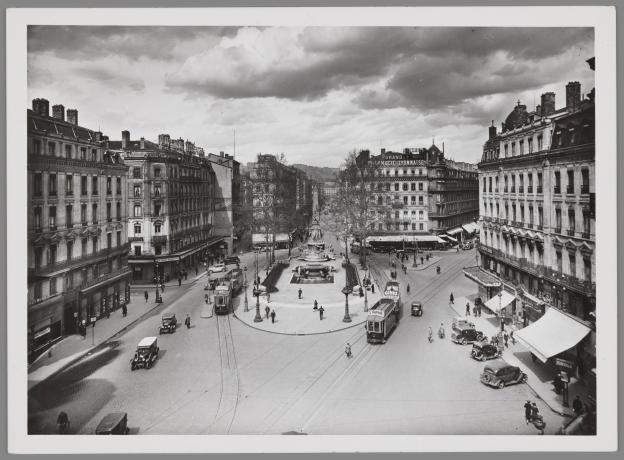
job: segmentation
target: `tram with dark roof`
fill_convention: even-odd
[[[390,335],[398,325],[402,315],[402,306],[399,289],[399,283],[390,280],[386,285],[383,296],[368,312],[366,326],[367,339],[368,343],[385,343]]]

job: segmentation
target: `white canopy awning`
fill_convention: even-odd
[[[474,233],[479,231],[479,227],[476,223],[472,222],[462,225],[462,227],[466,232],[470,233]]]
[[[451,235],[455,235],[462,232],[463,230],[464,229],[460,226],[447,231],[447,233]]]
[[[367,238],[367,242],[403,242],[403,241],[407,243],[412,242],[433,242],[444,243],[445,241],[435,235],[382,235],[378,236],[371,236]]]
[[[448,240],[454,243],[457,243],[457,239],[456,239],[449,235],[439,235],[440,237]]]
[[[499,299],[499,294],[494,295],[492,298],[485,303],[485,306],[492,311],[500,315],[500,311],[508,305],[515,300],[515,296],[510,293],[506,291],[502,291]]]
[[[252,236],[252,244],[260,244],[262,243],[271,242],[273,235],[269,234],[267,235],[263,233],[253,233]],[[275,242],[288,242],[289,238],[288,234],[284,233],[277,233],[275,236]]]
[[[585,325],[554,308],[549,308],[543,316],[536,322],[516,332],[514,336],[519,339],[521,343],[531,350],[542,362],[546,362],[547,359],[571,348],[578,344],[586,335],[590,333],[591,329]]]

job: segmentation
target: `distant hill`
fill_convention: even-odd
[[[311,166],[303,164],[293,164],[293,166],[305,172],[307,176],[313,180],[320,182],[324,182],[331,181],[335,180],[335,176],[338,171],[338,168],[325,167],[321,167]]]

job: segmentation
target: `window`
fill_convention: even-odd
[[[418,198],[418,203],[419,205],[423,205],[424,203],[423,199],[424,201],[424,199],[422,195],[421,194]]]
[[[541,229],[543,226],[543,209],[540,205],[540,207],[538,207],[538,224]]]
[[[423,188],[424,186],[422,182],[419,182],[418,185],[418,189],[419,191],[423,191]]]
[[[484,176],[483,181],[483,192],[486,192],[486,179]]]
[[[135,235],[139,235],[141,232],[141,225],[139,223],[135,223],[134,226],[134,233]]]
[[[160,185],[155,185],[154,188],[154,194],[156,197],[160,197],[161,187]]]
[[[511,151],[513,157],[516,153],[516,146],[515,142],[512,142],[511,145]]]
[[[69,240],[66,244],[67,250],[67,260],[72,260],[73,258],[73,248],[74,242],[73,240]]]
[[[411,229],[414,230],[416,230],[416,223],[412,223],[411,225]]]
[[[415,183],[411,183],[411,191],[415,191],[416,189],[416,185]]]
[[[110,233],[107,233],[107,247],[109,250],[112,246],[112,233],[108,232]]]
[[[423,223],[419,223],[419,230],[424,230],[424,225]]]
[[[555,233],[560,233],[561,231],[561,219],[562,221],[561,213],[561,209],[556,209],[555,212],[555,220],[556,224]]]
[[[82,147],[81,149],[80,147],[80,160],[86,160],[86,148]]]
[[[154,177],[161,177],[161,169],[157,167],[157,168],[154,169]]]
[[[162,253],[162,246],[160,245],[155,245],[154,248],[155,255],[161,255]]]
[[[161,231],[161,223],[155,223],[154,226],[154,232],[156,233],[160,233]]]
[[[405,196],[403,198],[403,204],[406,205],[408,204],[408,198],[409,197]]]
[[[135,178],[141,178],[141,168],[139,167],[133,167],[132,169],[133,173],[132,177]]]
[[[140,256],[141,254],[141,246],[136,245],[135,247],[134,245],[134,255],[136,256]]]
[[[418,214],[419,218],[419,220],[422,220],[424,217],[424,213],[421,209]]]
[[[73,175],[66,175],[66,195],[70,195],[69,196],[73,195]]]
[[[94,176],[96,175],[92,176],[92,195],[98,195],[98,176]]]
[[[57,248],[56,244],[51,244],[49,250],[49,264],[54,264],[56,263],[57,253]]]
[[[528,152],[529,154],[533,153],[533,138],[531,137],[527,139],[528,143]]]
[[[56,144],[53,142],[48,142],[48,155],[55,156],[55,150]]]
[[[408,230],[408,225],[410,225],[406,222],[404,222],[403,225],[403,230],[406,231]]]
[[[116,240],[118,248],[120,246],[122,242],[121,243],[122,238],[121,231],[117,231],[117,236]]]
[[[82,256],[86,256],[87,254],[87,249],[88,239],[86,238],[82,238],[81,243],[81,251]]]
[[[411,204],[414,205],[415,205],[416,201],[416,196],[411,196]]]
[[[576,258],[574,254],[570,252],[568,253],[569,259],[569,265],[570,275],[576,277]]]
[[[386,191],[390,191],[390,183],[386,183],[385,185],[385,189]]]
[[[569,194],[573,194],[574,192],[574,171],[572,170],[568,170],[567,173],[567,178],[568,182],[567,187],[567,193]]]
[[[556,258],[557,270],[560,272],[562,272],[562,255],[561,251],[556,251]]]
[[[521,140],[519,142],[519,151],[520,155],[523,155],[524,153],[524,142],[525,141]]]
[[[93,224],[97,224],[98,222],[98,208],[96,203],[93,203],[92,206],[92,222]]]
[[[87,195],[88,191],[87,190],[87,176],[81,176],[80,187],[80,192],[81,196],[83,196]]]
[[[134,206],[134,217],[141,217],[142,215],[142,209],[141,204],[135,203]]]
[[[504,152],[506,158],[508,155],[508,144],[505,144],[504,147]]]
[[[35,230],[41,230],[42,222],[42,208],[40,207],[35,207],[33,211],[34,211],[33,225]]]
[[[91,161],[97,161],[97,149],[92,149],[91,154]]]
[[[575,213],[574,209],[570,208],[568,211],[568,222],[569,232],[572,236],[573,235],[575,231]]]
[[[42,196],[42,190],[43,186],[42,175],[41,173],[35,173],[33,179],[34,192],[34,196]]]
[[[395,218],[398,219],[399,217],[399,211],[395,211]]]
[[[533,206],[529,206],[529,224],[532,225],[534,221],[533,210]]]
[[[555,179],[554,192],[556,194],[561,193],[561,176],[559,171],[556,171],[554,174]]]
[[[584,194],[588,194],[589,192],[589,171],[588,169],[585,169],[581,170],[581,193]]]
[[[111,222],[112,220],[111,212],[112,206],[113,205],[109,202],[107,203],[106,204],[106,217],[108,222]]]
[[[34,141],[33,139],[33,153],[38,155],[42,153],[41,150],[41,142],[39,139],[35,139]]]
[[[524,206],[521,205],[520,208],[520,222],[524,223],[525,219],[525,210]]]
[[[112,179],[111,177],[107,177],[106,186],[106,190],[107,194],[112,194]]]
[[[92,240],[92,253],[95,254],[98,250],[98,237],[93,237]]]
[[[492,190],[492,177],[489,177],[489,190],[488,190],[491,194]]]
[[[383,230],[383,225],[384,224],[380,223],[378,225],[378,230],[381,230],[379,231]]]
[[[72,158],[72,149],[71,145],[65,145],[65,158],[70,159]]]
[[[583,211],[583,233],[584,233],[583,237],[585,238],[589,238],[590,232],[590,216],[589,211]]]
[[[395,191],[399,191],[399,184],[397,183],[394,184],[394,189]]]
[[[588,258],[583,258],[584,270],[584,277],[586,281],[591,282],[592,278],[591,267],[591,260]]]
[[[121,177],[116,177],[116,193],[119,195],[123,194],[122,193],[122,182]]]
[[[82,225],[85,226],[87,225],[87,205],[85,204],[81,204],[81,209],[80,214],[81,218],[80,220]]]
[[[49,287],[50,295],[55,295],[57,292],[57,279],[55,278],[50,278],[49,283]]]
[[[542,149],[542,135],[538,135],[537,138],[537,151],[541,151]]]
[[[159,203],[155,203],[154,206],[154,216],[160,216],[161,208],[161,204]]]
[[[57,175],[55,174],[50,174],[49,177],[49,195],[52,196],[56,196],[57,194]]]
[[[49,226],[51,230],[55,230],[57,225],[56,220],[56,206],[50,206],[49,209]]]
[[[135,184],[134,187],[134,196],[137,197],[141,197],[141,185],[139,184]]]
[[[69,228],[73,227],[73,218],[72,214],[73,210],[73,206],[71,205],[67,205],[66,208],[66,226]]]

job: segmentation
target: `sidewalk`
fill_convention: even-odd
[[[78,334],[65,337],[54,345],[50,349],[35,360],[28,368],[28,386],[29,390],[79,359],[95,348],[140,320],[155,308],[163,304],[155,304],[153,295],[147,303],[142,295],[138,293],[131,293],[131,301],[128,305],[127,316],[123,318],[121,309],[112,312],[109,318],[103,318],[97,321],[94,328],[90,326],[87,327],[87,333],[85,338]]]
[[[539,361],[533,362],[530,351],[517,341],[513,345],[510,339],[509,346],[503,353],[503,359],[510,364],[520,367],[528,376],[527,385],[555,412],[561,415],[574,416],[571,407],[565,408],[562,403],[562,396],[555,393],[552,384],[555,374],[553,370]],[[498,317],[486,309],[482,309],[482,317],[469,316],[469,320],[475,324],[477,330],[482,331],[488,338],[500,332],[500,321]],[[465,305],[469,302],[471,314],[475,303],[464,296],[454,299],[454,304],[448,304],[459,316],[465,316]],[[583,398],[586,392],[582,383],[572,377],[569,387],[569,397],[570,405],[577,393]]]

